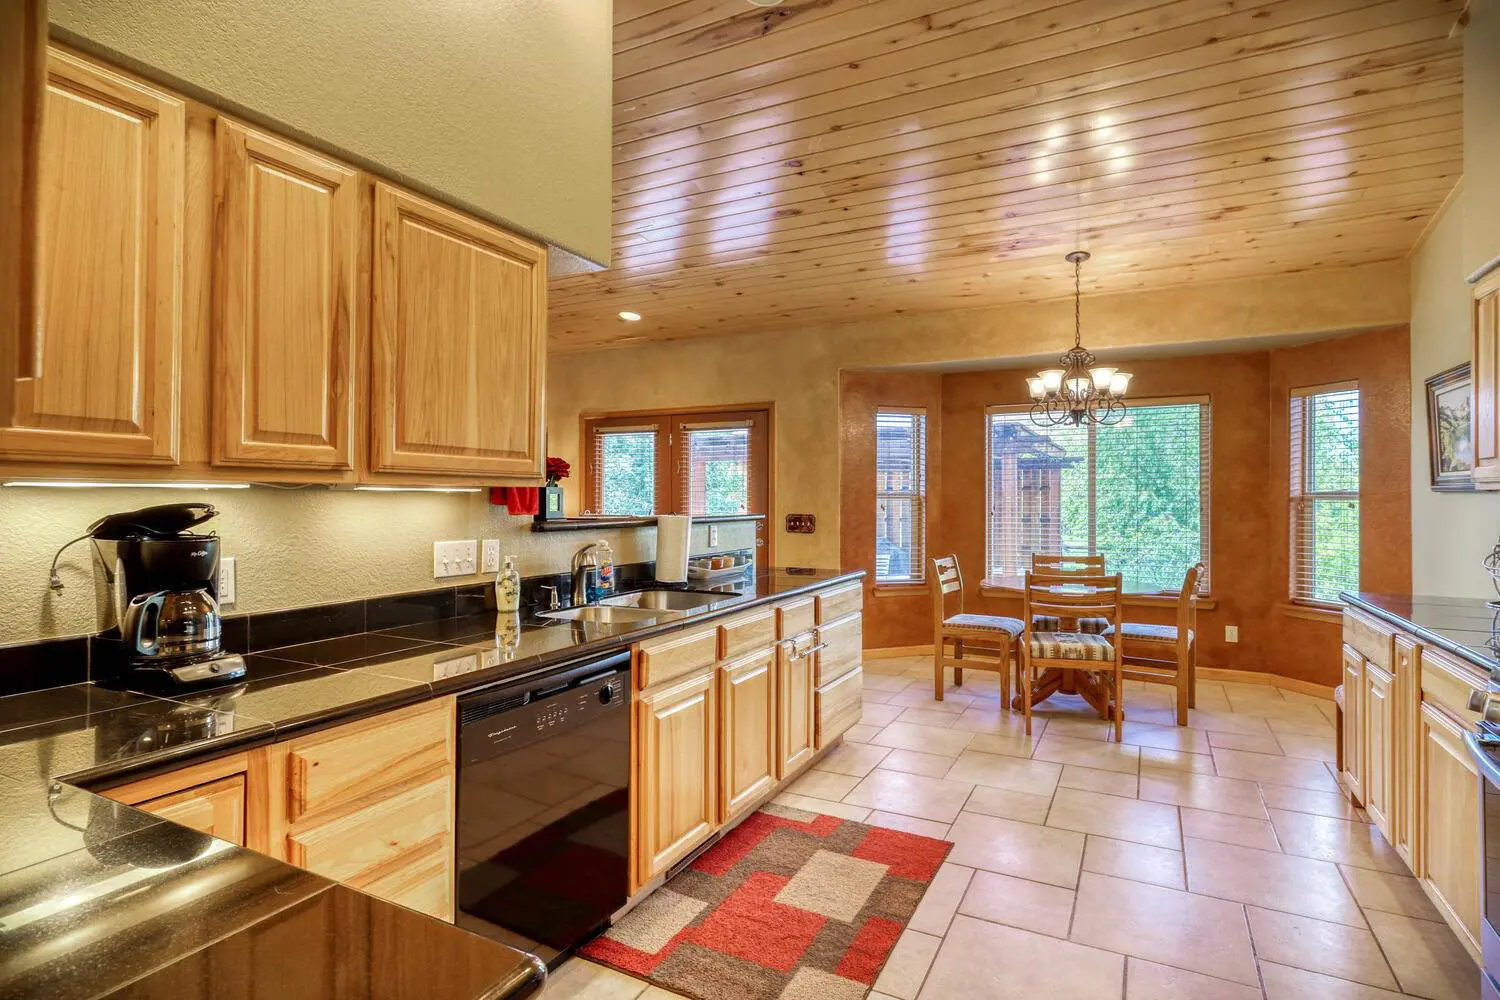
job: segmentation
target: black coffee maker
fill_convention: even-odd
[[[221,618],[217,595],[219,548],[217,536],[188,531],[217,515],[216,509],[205,503],[163,505],[109,515],[88,528],[94,554],[100,633],[95,637],[92,663],[95,680],[108,685],[173,689],[225,682],[244,676],[246,667],[241,655],[221,652]]]

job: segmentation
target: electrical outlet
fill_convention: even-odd
[[[223,557],[220,561],[218,571],[217,593],[220,605],[234,605],[236,598],[236,557]]]
[[[477,571],[477,543],[471,539],[466,540],[435,542],[433,552],[433,574],[436,579],[459,576],[474,575]]]
[[[1239,631],[1238,626],[1232,625],[1226,625],[1224,631],[1225,643],[1237,643],[1239,640]]]
[[[500,569],[500,539],[483,539],[482,544],[482,561],[481,572],[487,574],[497,574]]]
[[[708,546],[715,549],[719,544],[719,526],[716,524],[708,524]]]

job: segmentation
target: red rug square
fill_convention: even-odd
[[[790,879],[759,871],[751,876],[700,924],[688,935],[688,940],[712,950],[737,957],[784,973],[796,968],[803,954],[826,922],[827,917],[776,903],[774,898]]]

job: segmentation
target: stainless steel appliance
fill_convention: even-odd
[[[459,781],[456,838],[458,925],[543,957],[551,966],[605,925],[628,899],[630,699],[630,653],[623,651],[551,671],[543,677],[484,689],[459,697]]]
[[[221,653],[221,620],[217,594],[219,543],[215,535],[188,532],[218,513],[208,504],[170,504],[106,516],[88,528],[94,554],[99,633],[93,642],[97,681],[109,683],[173,688],[231,681],[246,673],[242,656]]]

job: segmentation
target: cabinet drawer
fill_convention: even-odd
[[[443,700],[388,714],[291,742],[287,752],[287,822],[293,824],[307,814],[330,809],[370,795],[372,790],[396,785],[430,771],[436,773],[450,770],[455,759],[451,700]]]
[[[1480,715],[1468,709],[1468,699],[1472,691],[1486,689],[1488,677],[1481,668],[1435,647],[1422,647],[1419,660],[1422,700],[1436,705],[1453,718],[1459,720],[1472,730],[1476,725]]]
[[[639,684],[642,689],[686,674],[714,663],[717,658],[719,641],[717,628],[709,627],[671,635],[641,643],[638,648],[638,665]]]
[[[862,616],[857,613],[818,628],[817,641],[821,648],[817,654],[815,684],[820,687],[830,683],[860,665],[862,649]]]
[[[816,696],[816,710],[817,726],[816,747],[822,749],[859,721],[862,714],[862,669],[857,667],[832,683],[818,689]]]
[[[189,828],[241,846],[245,844],[246,777],[242,773],[139,803],[137,808]]]
[[[719,658],[725,660],[772,646],[776,639],[776,613],[773,607],[764,607],[729,619],[719,625]]]
[[[343,883],[390,862],[433,838],[452,838],[453,782],[445,776],[397,793],[340,817],[287,835],[287,860],[294,865]]]
[[[786,602],[777,606],[777,639],[789,639],[813,629],[816,623],[814,598],[810,596]]]
[[[863,592],[863,585],[861,580],[819,593],[816,597],[816,615],[818,624],[829,623],[846,615],[862,610]]]
[[[1367,660],[1376,664],[1387,671],[1391,670],[1392,654],[1392,640],[1397,630],[1373,617],[1346,607],[1343,619],[1344,642],[1355,649]]]
[[[392,863],[367,872],[351,881],[351,886],[379,898],[449,921],[453,919],[453,853],[451,839],[443,836],[398,858]]]

